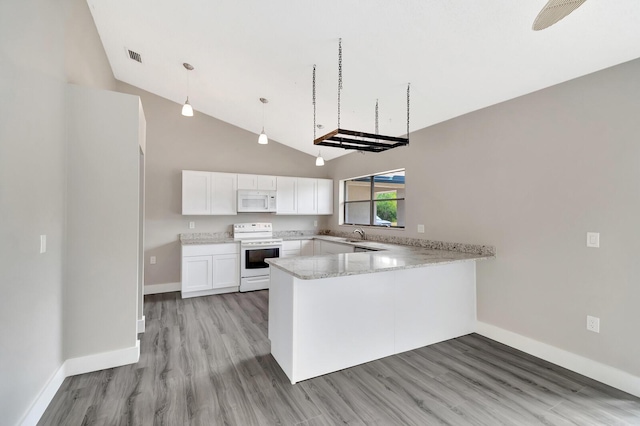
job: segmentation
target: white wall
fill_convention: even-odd
[[[65,83],[70,79],[66,71],[75,68],[74,82],[99,87],[114,87],[115,82],[101,46],[86,3],[81,0],[68,0],[53,2],[41,0],[0,1],[0,292],[0,415],[2,424],[14,424],[21,419],[63,362],[63,330],[62,325],[64,274],[66,140],[65,131]],[[73,60],[65,61],[66,54],[72,50],[83,52],[84,66],[76,68]],[[40,234],[47,234],[47,253],[39,254]]]
[[[322,229],[328,219],[324,216],[279,216],[272,214],[240,214],[232,216],[181,216],[181,169],[292,176],[327,177],[327,167],[316,167],[314,157],[295,150],[271,140],[268,145],[257,145],[257,135],[195,111],[194,117],[187,118],[180,115],[181,106],[175,103],[119,81],[117,87],[119,91],[136,95],[141,97],[147,123],[146,176],[145,251],[145,285],[176,283],[180,282],[180,251],[179,234],[193,232],[230,232],[232,223],[261,221],[274,223],[274,230],[305,230]],[[149,256],[156,256],[157,264],[149,265]],[[189,229],[188,221],[196,221],[196,229]],[[318,227],[314,228],[313,221],[318,220]]]
[[[334,180],[406,167],[407,227],[405,231],[372,229],[366,232],[458,242],[496,245],[497,259],[478,263],[478,314],[479,320],[640,376],[640,341],[637,330],[640,320],[640,261],[640,177],[640,59],[494,106],[412,133],[409,147],[378,154],[352,154],[327,162]],[[601,333],[597,334],[586,331],[586,315],[601,317]],[[601,249],[586,248],[587,231],[601,232]],[[347,230],[351,228],[338,226],[337,217],[332,220],[331,228]],[[417,224],[424,224],[426,233],[416,233]]]

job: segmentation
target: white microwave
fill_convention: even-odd
[[[276,191],[237,190],[237,212],[276,212]]]

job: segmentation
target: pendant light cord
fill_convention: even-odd
[[[407,90],[407,132],[406,136],[407,140],[409,139],[410,123],[410,83],[408,83]]]
[[[314,63],[313,67],[312,82],[312,93],[313,115],[313,139],[315,143],[316,137],[316,66]]]
[[[338,61],[338,86],[337,109],[337,126],[339,130],[340,128],[341,96],[341,91],[343,87],[342,66],[342,38],[339,38]]]

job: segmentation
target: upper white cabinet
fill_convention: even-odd
[[[237,215],[237,175],[228,173],[211,173],[212,177],[211,198],[211,214],[216,215]]]
[[[306,214],[318,214],[317,203],[317,198],[318,194],[317,189],[318,188],[317,179],[307,178],[297,178],[297,214],[301,215]]]
[[[297,189],[298,178],[294,177],[282,177],[278,176],[277,179],[277,200],[276,198],[277,205],[276,214],[298,214]]]
[[[277,177],[277,214],[315,215],[318,214],[333,214],[333,181],[329,179],[299,178],[293,177]]]
[[[237,215],[237,190],[275,190],[277,194],[277,201],[276,213],[282,215],[323,215],[333,214],[333,180],[309,178],[210,172],[183,170],[182,175],[182,215]]]
[[[189,171],[182,171],[182,215],[206,215],[211,214],[211,172]]]
[[[333,214],[333,180],[329,179],[317,179],[317,214],[322,215],[329,214]]]
[[[257,175],[257,185],[258,185],[257,189],[260,190],[277,190],[277,180],[276,176],[261,175]]]
[[[182,215],[237,215],[237,209],[236,192],[237,190],[237,175],[228,173],[220,173],[196,171],[182,171]]]
[[[241,174],[237,175],[238,180],[237,189],[250,190],[277,190],[276,176]]]

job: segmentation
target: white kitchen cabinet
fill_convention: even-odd
[[[211,192],[211,215],[237,215],[237,174],[225,173],[216,173],[211,173],[212,177]]]
[[[321,240],[315,240],[314,245],[314,254],[317,255],[331,254],[352,253],[354,252],[354,247],[350,245],[337,243]]]
[[[187,245],[182,246],[182,268],[181,275],[182,281],[181,286],[183,298],[239,291],[239,243],[234,243],[222,244]]]
[[[282,250],[279,257],[286,257],[299,256],[301,252],[301,240],[286,240],[288,241],[283,241],[282,246]]]
[[[277,180],[276,176],[262,175],[257,175],[257,189],[260,190],[277,190]]]
[[[276,213],[283,215],[302,215],[333,214],[333,180],[297,177],[225,173],[183,170],[182,175],[182,215],[237,215],[237,190],[275,190],[277,194],[277,204]]]
[[[314,240],[310,239],[311,240],[301,240],[300,243],[301,247],[300,248],[300,255],[303,256],[313,256],[314,254]]]
[[[277,177],[277,214],[302,215],[329,214],[333,214],[333,180],[327,179],[301,178],[291,177]]]
[[[182,292],[185,293],[209,290],[213,288],[213,277],[212,273],[213,269],[213,255],[202,255],[198,256],[189,256],[183,258],[182,267]]]
[[[317,179],[317,214],[322,215],[329,214],[333,214],[333,180],[329,179]]]
[[[298,178],[294,177],[285,177],[277,176],[277,205],[276,214],[298,214],[297,189]]]
[[[211,180],[212,182],[211,172],[193,171],[184,170],[182,173],[182,215],[207,215],[211,214]]]
[[[237,189],[250,190],[276,190],[277,188],[276,176],[262,175],[238,174],[237,176],[238,180]]]
[[[237,174],[237,189],[242,190],[257,190],[258,188],[257,175],[243,174]]]
[[[182,215],[237,215],[237,175],[229,173],[190,171],[184,170],[182,173]]]
[[[317,214],[317,179],[307,178],[298,178],[297,185],[297,215],[310,214]]]
[[[239,254],[235,253],[233,254],[221,254],[213,256],[213,263],[212,267],[213,271],[212,289],[219,289],[237,286],[239,285]]]

